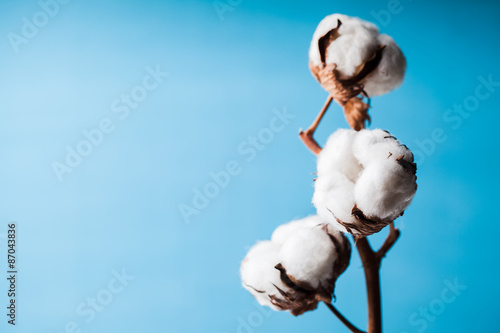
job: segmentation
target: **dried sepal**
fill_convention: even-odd
[[[416,163],[405,160],[403,155],[402,155],[397,158],[396,159],[397,162],[402,166],[404,170],[410,174],[415,175],[416,173],[417,168]]]
[[[302,283],[301,287],[296,280],[294,283],[293,277],[290,277],[287,273],[285,268],[281,263],[274,266],[280,273],[280,277],[282,281],[288,288],[286,291],[279,288],[280,287],[275,286],[282,298],[277,297],[274,295],[270,295],[271,301],[273,304],[279,307],[283,310],[289,310],[293,315],[297,316],[304,313],[304,312],[316,309],[318,302],[315,291],[311,286],[307,286],[307,283]]]
[[[368,113],[369,105],[363,102],[361,98],[357,97],[353,97],[347,101],[343,108],[345,117],[347,122],[352,129],[359,131],[365,128],[365,124],[367,121],[370,125],[371,119]]]
[[[336,217],[335,216],[336,221],[346,229],[348,233],[354,234],[359,237],[364,237],[376,233],[380,231],[389,224],[394,221],[385,221],[375,218],[367,218],[361,210],[355,205],[352,210],[351,213],[355,220],[354,222],[345,222]]]
[[[330,45],[339,35],[338,31],[342,23],[339,18],[337,21],[337,27],[336,27],[332,29],[326,34],[319,38],[318,43],[318,47],[320,55],[321,62],[324,64],[326,61],[327,54],[327,50]]]

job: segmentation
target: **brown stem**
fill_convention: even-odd
[[[345,326],[354,333],[364,333],[366,332],[362,331],[355,326],[348,320],[337,310],[333,304],[326,302],[325,303],[326,305]]]
[[[333,99],[332,95],[329,95],[328,99],[320,112],[314,121],[309,128],[305,131],[300,130],[299,136],[309,150],[311,150],[314,154],[318,155],[322,149],[316,141],[313,136],[315,131],[330,105]]]
[[[393,221],[390,225],[390,230],[388,235],[384,243],[378,251],[377,251],[376,255],[380,261],[381,260],[382,260],[400,236],[400,232],[399,229],[395,228],[394,223]]]
[[[366,282],[368,303],[368,333],[382,333],[382,308],[381,303],[380,280],[379,272],[382,260],[386,254],[395,243],[397,240],[400,234],[399,230],[391,223],[388,236],[381,248],[376,252],[373,251],[367,238],[365,237],[356,239],[356,244],[364,269]]]
[[[382,318],[381,307],[380,284],[379,271],[380,265],[380,261],[373,251],[366,237],[357,239],[356,245],[364,268],[367,292],[368,310],[368,326],[367,333],[382,333]]]

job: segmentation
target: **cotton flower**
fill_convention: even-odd
[[[377,232],[402,214],[411,202],[416,191],[416,166],[413,160],[413,155],[410,150],[387,132],[380,130],[364,130],[357,132],[350,130],[339,130],[330,136],[324,148],[319,155],[317,168],[318,172],[313,199],[318,215],[341,230],[357,236],[366,236]]]
[[[248,253],[241,266],[241,276],[243,285],[258,301],[262,305],[266,305],[276,310],[289,310],[294,315],[299,315],[307,311],[315,309],[319,301],[331,302],[336,280],[347,268],[350,258],[350,245],[346,237],[338,230],[327,224],[318,216],[312,216],[304,219],[293,221],[277,228],[273,234],[271,241],[263,241],[256,244]]]
[[[398,46],[391,37],[385,34],[379,34],[379,30],[374,24],[357,18],[339,14],[333,14],[324,18],[319,24],[313,35],[309,52],[309,66],[313,75],[318,81],[344,109],[345,116],[350,126],[357,130],[364,128],[365,121],[370,120],[367,111],[370,106],[357,97],[361,94],[370,97],[381,95],[389,92],[401,85],[406,69],[406,59]]]

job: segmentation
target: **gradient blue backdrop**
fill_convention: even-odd
[[[453,105],[472,101],[481,77],[500,82],[499,58],[500,6],[499,1],[401,1],[398,7],[387,1],[234,1],[219,14],[212,1],[72,1],[59,7],[59,12],[15,53],[8,39],[9,32],[20,34],[25,16],[29,21],[41,8],[37,1],[3,0],[0,4],[0,108],[1,162],[0,259],[6,256],[5,236],[8,221],[19,223],[18,326],[14,329],[6,324],[7,282],[0,283],[1,331],[60,333],[71,320],[84,332],[347,332],[324,306],[297,318],[285,313],[271,313],[257,306],[251,296],[239,285],[239,264],[249,247],[258,240],[269,238],[276,225],[314,213],[311,202],[316,158],[297,139],[298,128],[309,126],[327,96],[308,72],[307,55],[310,39],[318,22],[329,13],[339,12],[373,21],[400,44],[409,62],[404,86],[391,94],[372,99],[372,128],[385,128],[414,150],[420,152],[418,175],[419,190],[412,205],[398,222],[403,235],[382,266],[384,325],[387,332],[498,332],[498,233],[498,133],[500,90],[498,86],[466,117],[449,119]],[[364,278],[357,253],[337,285],[337,305],[355,324],[366,327]],[[84,137],[81,131],[96,128],[103,117],[111,119],[116,129],[76,168],[59,182],[50,164],[65,159],[67,145],[74,148]],[[192,205],[193,193],[211,181],[210,173],[224,170],[229,161],[238,161],[242,171],[187,224],[179,211],[180,204]],[[123,121],[111,109],[112,102],[142,82],[147,68],[158,66],[170,75]],[[136,277],[89,322],[75,312],[78,306],[106,289],[115,269]],[[285,110],[296,117],[249,162],[236,148],[268,126],[275,110]],[[347,125],[337,104],[331,108],[317,134],[322,143],[330,132]],[[456,279],[467,288],[442,310],[438,308],[442,290]],[[416,325],[420,309],[431,305],[441,313]],[[431,146],[432,133],[438,129],[447,137]],[[379,17],[391,8],[395,15]],[[5,271],[5,259],[0,260],[0,270]],[[383,234],[372,241],[380,245]]]

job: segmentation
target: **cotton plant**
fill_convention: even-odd
[[[366,280],[368,311],[367,333],[382,333],[380,279],[379,272],[382,260],[401,235],[393,222],[404,213],[412,201],[417,189],[416,165],[411,150],[387,131],[379,129],[370,130],[365,128],[367,122],[371,121],[368,111],[370,98],[390,92],[402,84],[406,68],[406,60],[401,50],[391,37],[380,33],[376,26],[361,19],[340,14],[332,14],[322,20],[314,33],[309,51],[309,67],[314,77],[329,94],[326,104],[310,127],[305,131],[300,131],[299,136],[307,147],[317,156],[317,169],[312,202],[317,211],[315,215],[278,226],[269,240],[259,242],[251,248],[241,265],[240,272],[243,286],[263,305],[278,311],[287,311],[296,316],[316,309],[322,301],[351,332],[364,333],[339,312],[333,304],[336,281],[349,265],[351,250],[347,236],[352,237],[362,262]],[[314,138],[314,133],[333,99],[343,107],[345,117],[351,129],[338,129],[331,134],[323,149]],[[368,237],[388,228],[386,240],[377,252],[371,247]]]

